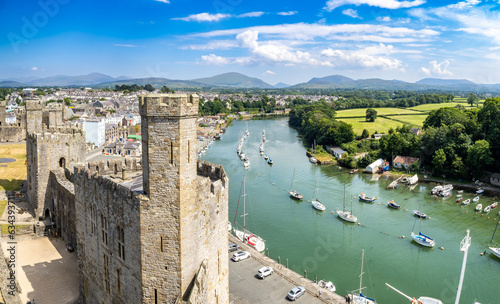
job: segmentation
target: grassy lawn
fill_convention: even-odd
[[[444,107],[454,107],[459,104],[465,107],[466,108],[472,108],[466,103],[466,99],[465,102],[460,101],[458,102],[443,103],[437,104],[424,104],[409,108],[407,109],[412,109],[418,111],[430,112],[430,111],[438,109]],[[484,100],[480,100],[482,101],[479,101],[479,106],[482,106]],[[456,100],[461,98],[455,98],[455,100]]]
[[[17,190],[21,185],[26,178],[26,174],[27,175],[25,162],[26,158],[26,148],[25,144],[2,144],[0,147],[0,158],[12,158],[17,160],[12,163],[1,164],[7,167],[0,167],[0,190]]]
[[[422,127],[423,125],[424,120],[426,119],[428,115],[426,114],[422,115],[407,115],[395,116],[391,116],[391,118],[396,119],[400,121],[402,121],[410,125]]]
[[[408,109],[402,108],[373,108],[377,111],[377,115],[385,115],[410,114],[419,114],[414,111]],[[359,109],[353,109],[341,110],[335,112],[337,113],[336,117],[365,117],[366,115],[366,108],[361,108]]]
[[[361,135],[363,129],[367,129],[368,133],[373,134],[376,130],[380,133],[386,133],[391,127],[395,129],[395,128],[404,124],[394,120],[388,119],[382,117],[378,117],[374,122],[366,122],[364,118],[352,118],[338,119],[352,125],[354,130],[355,134]],[[412,117],[409,115],[407,116],[400,116],[392,117],[398,119],[404,117]],[[421,116],[420,114],[416,116]]]

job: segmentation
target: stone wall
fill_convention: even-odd
[[[49,186],[50,204],[49,208],[50,217],[55,224],[56,222],[56,230],[66,242],[76,245],[76,223],[75,194],[74,185],[71,181],[67,179],[64,168],[59,168],[51,171],[50,174]]]
[[[138,194],[134,194],[128,189],[87,169],[83,164],[75,167],[74,177],[75,183],[75,200],[78,256],[81,279],[81,293],[86,297],[86,303],[141,303],[141,283],[142,279],[141,266],[140,211],[144,203]],[[119,228],[123,229],[124,235],[124,259],[119,256]],[[107,234],[107,241],[103,237],[103,228]],[[108,266],[105,265],[105,259],[108,259]]]

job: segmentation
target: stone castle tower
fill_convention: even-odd
[[[4,101],[0,101],[0,127],[2,127],[6,126],[6,102]]]
[[[62,104],[54,104],[49,107],[45,108],[41,100],[34,98],[26,98],[26,140],[27,164],[28,200],[35,212],[36,218],[46,218],[51,216],[54,208],[53,202],[47,190],[49,183],[49,175],[51,171],[57,168],[64,168],[71,162],[77,163],[85,161],[85,134],[80,128],[63,126],[62,114],[64,107]]]
[[[143,303],[174,303],[178,297],[198,303],[228,303],[227,215],[228,211],[227,201],[228,197],[227,178],[222,168],[208,169],[211,180],[198,177],[204,172],[197,172],[196,135],[196,122],[198,111],[198,96],[181,94],[144,95],[140,99],[141,125],[143,148],[143,193],[149,198],[148,211],[142,214],[141,237],[144,248],[141,262],[143,266],[143,279]]]

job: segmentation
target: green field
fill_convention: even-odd
[[[378,117],[375,122],[366,122],[364,118],[343,118],[337,120],[343,121],[353,126],[353,131],[360,136],[364,128],[371,134],[375,133],[373,132],[386,133],[391,128],[395,128],[404,124],[394,120],[387,119],[382,117]]]
[[[428,115],[426,114],[422,114],[424,115],[405,115],[395,116],[397,117],[391,116],[390,118],[402,121],[407,124],[412,125],[412,127],[422,127],[423,125],[424,120],[426,119]]]
[[[377,115],[387,115],[408,114],[418,114],[418,113],[412,110],[407,109],[403,108],[373,108],[377,111]],[[353,109],[343,110],[336,111],[336,117],[365,117],[366,115],[366,108],[361,108],[357,109]]]
[[[27,172],[25,163],[26,159],[26,148],[25,144],[2,144],[0,147],[0,158],[12,158],[17,160],[11,163],[1,164],[3,165],[0,169],[0,190],[18,190],[26,178]]]

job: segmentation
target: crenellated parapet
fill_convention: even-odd
[[[212,181],[219,180],[226,182],[227,180],[227,176],[224,169],[223,169],[222,165],[215,165],[212,163],[207,162],[198,160],[197,165],[197,172],[198,176],[209,177]]]
[[[148,94],[139,96],[139,107],[141,116],[152,117],[156,116],[181,117],[191,116],[196,117],[198,113],[199,101],[198,95],[194,94],[189,95],[185,94]]]

